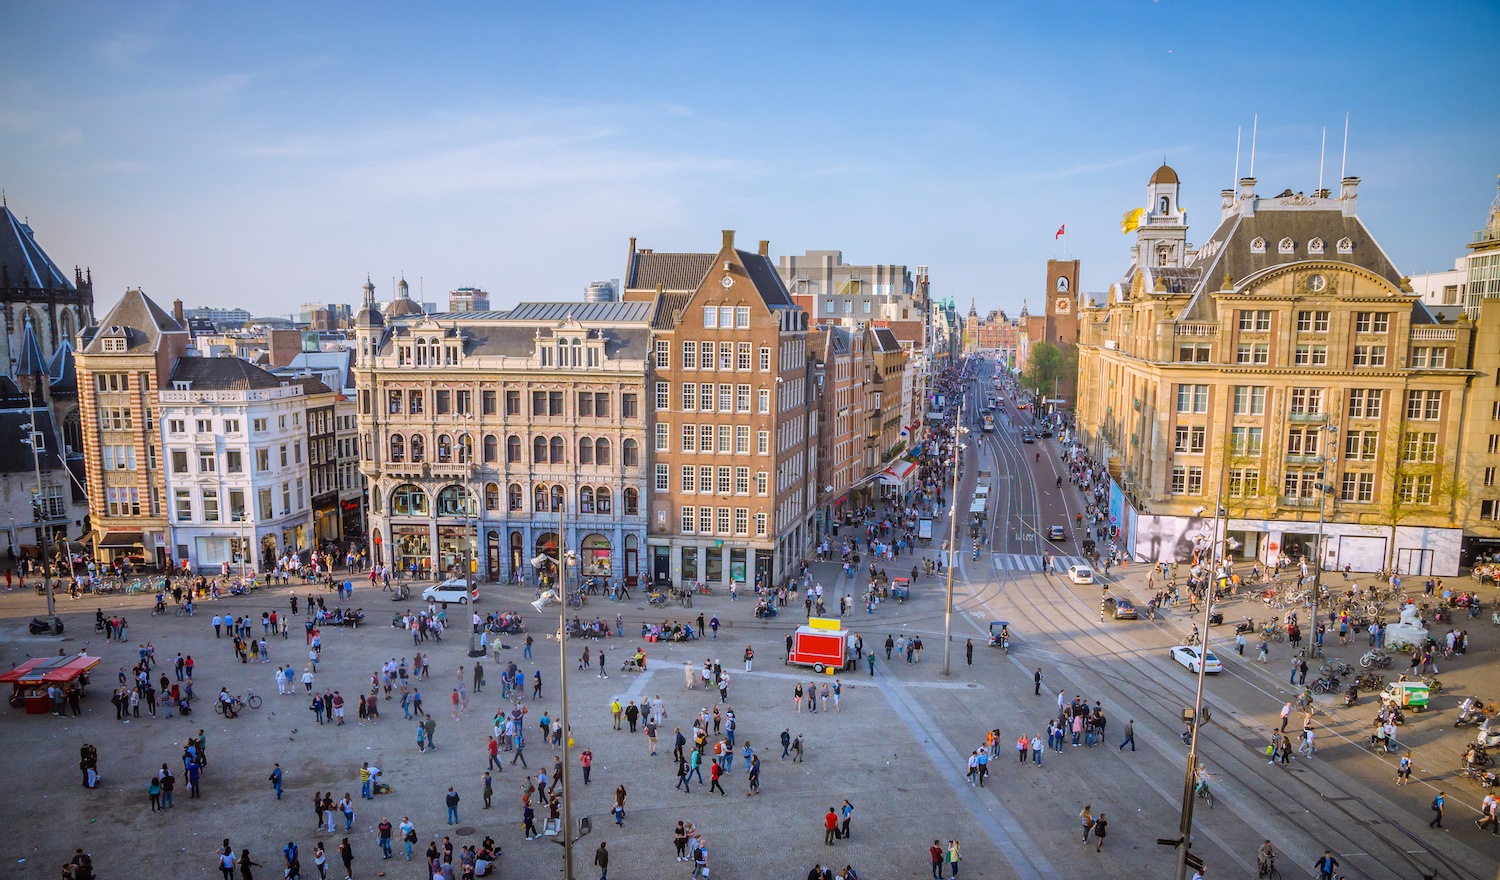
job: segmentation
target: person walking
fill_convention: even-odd
[[[401,837],[405,850],[406,860],[410,861],[412,858],[413,848],[417,841],[417,837],[414,826],[409,817],[403,817],[403,821],[399,827]]]
[[[1125,738],[1118,748],[1122,751],[1126,744],[1130,745],[1133,752],[1136,750],[1133,727],[1133,718],[1127,722],[1125,733]]]
[[[1040,668],[1036,668],[1034,675],[1034,695],[1040,695],[1043,676]]]
[[[283,791],[283,779],[284,775],[279,763],[275,763],[268,779],[271,783],[277,800],[281,800]]]
[[[1081,842],[1087,842],[1088,837],[1094,826],[1095,822],[1091,809],[1091,804],[1086,804],[1079,815],[1080,822],[1083,830]]]
[[[378,843],[383,855],[383,860],[388,860],[392,858],[392,838],[393,826],[387,817],[383,817],[377,827],[378,837]]]
[[[716,789],[723,797],[726,793],[721,784],[720,780],[722,773],[722,766],[720,762],[716,761],[711,764],[710,771],[710,794]]]
[[[339,847],[339,854],[341,862],[343,863],[346,876],[345,880],[353,880],[352,867],[354,859],[353,848],[347,837],[341,839]]]
[[[973,644],[972,639],[966,639],[965,651],[966,659],[966,665],[971,667],[973,658]]]
[[[491,801],[493,794],[493,779],[487,769],[483,773],[481,781],[482,785],[482,795],[484,802],[484,809],[489,809],[491,806]]]
[[[1429,824],[1429,828],[1441,828],[1445,809],[1445,792],[1440,790],[1432,802],[1431,807],[1434,817]]]
[[[607,875],[609,860],[609,855],[606,842],[601,842],[594,859],[594,864],[601,869],[600,880],[608,880]]]
[[[1093,827],[1093,831],[1097,842],[1096,848],[1096,852],[1100,852],[1106,836],[1107,826],[1107,822],[1105,814],[1102,811],[1098,816]]]
[[[1330,850],[1325,849],[1323,855],[1314,863],[1314,867],[1318,874],[1319,880],[1333,880],[1335,870],[1340,863],[1332,854]]]

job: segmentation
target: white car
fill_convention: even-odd
[[[1085,565],[1074,565],[1069,567],[1067,573],[1072,582],[1076,584],[1091,584],[1095,582],[1094,574],[1091,568]]]
[[[471,600],[477,600],[477,589],[471,590],[466,581],[459,579],[452,579],[432,586],[423,591],[422,597],[424,601],[443,603],[453,603],[466,604]]]
[[[1200,661],[1203,665],[1205,673],[1210,674],[1223,672],[1223,666],[1216,656],[1211,652],[1202,652],[1200,648],[1196,646],[1179,645],[1171,648],[1171,658],[1195,673],[1199,672]],[[1202,654],[1203,659],[1199,661]]]

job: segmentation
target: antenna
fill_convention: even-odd
[[[1322,130],[1322,140],[1320,146],[1320,153],[1319,174],[1317,188],[1315,191],[1315,196],[1323,190],[1322,184],[1324,169],[1324,158],[1326,150],[1326,125]]]
[[[1341,180],[1346,176],[1347,157],[1349,122],[1349,113],[1347,110],[1344,130],[1343,153],[1341,161],[1341,172],[1340,176]]]
[[[1249,176],[1254,178],[1254,170],[1256,147],[1258,128],[1258,113],[1253,117],[1252,136],[1252,147],[1250,159]]]
[[[1237,188],[1239,179],[1239,170],[1241,150],[1242,126],[1237,126],[1236,141],[1236,149],[1234,178],[1231,189]]]

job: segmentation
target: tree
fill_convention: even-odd
[[[1068,384],[1071,388],[1076,381],[1078,367],[1076,349],[1064,348],[1044,341],[1032,345],[1029,351],[1027,368],[1022,378],[1023,384],[1044,396],[1050,395],[1059,384]]]

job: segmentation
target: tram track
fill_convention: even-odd
[[[1216,728],[1200,733],[1200,752],[1216,771],[1218,789],[1239,820],[1308,863],[1325,847],[1371,862],[1366,876],[1418,877],[1441,876],[1479,880],[1481,874],[1468,867],[1461,858],[1433,848],[1401,824],[1384,817],[1401,811],[1379,796],[1356,782],[1335,780],[1301,760],[1296,770],[1264,774],[1258,763],[1264,756],[1265,735],[1256,738],[1255,725],[1234,712],[1220,711]],[[1042,574],[1042,589],[1002,590],[1028,628],[1026,642],[1046,640],[1080,677],[1104,683],[1113,694],[1112,714],[1143,719],[1174,718],[1189,697],[1187,687],[1173,688],[1157,677],[1179,670],[1176,664],[1154,655],[1157,649],[1128,643],[1115,631],[1092,620],[1093,612],[1073,590]],[[1039,501],[1035,475],[1008,434],[1004,443],[996,432],[996,460],[1014,466],[1006,493],[1008,514],[1013,503],[1023,512],[1026,494]],[[1200,833],[1240,865],[1252,871],[1254,866],[1218,835],[1216,826],[1200,826]],[[1080,658],[1124,658],[1128,668],[1147,675],[1118,673],[1107,663],[1088,663]],[[1164,788],[1138,768],[1144,780],[1175,807],[1181,792]],[[1302,854],[1286,843],[1289,831],[1303,838]],[[1061,619],[1077,625],[1066,637],[1054,630]],[[1170,750],[1176,733],[1169,731],[1158,736]],[[1236,672],[1233,676],[1264,693],[1264,687]],[[1010,536],[998,519],[990,527],[1000,529],[1006,547]],[[1011,661],[1029,672],[1017,657]],[[1225,723],[1226,716],[1240,731]]]

